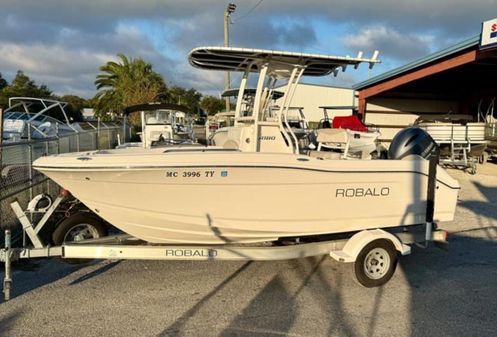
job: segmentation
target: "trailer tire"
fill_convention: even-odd
[[[397,255],[398,254],[396,249],[392,242],[386,239],[379,239],[371,242],[362,249],[358,255],[354,264],[355,274],[357,281],[362,285],[369,288],[381,286],[388,282],[394,274],[398,260]]]
[[[483,165],[486,164],[489,158],[489,154],[485,151],[483,151],[483,152],[478,159],[479,159],[479,164]]]
[[[59,246],[66,242],[79,241],[79,240],[99,238],[107,236],[108,232],[107,228],[102,220],[95,215],[88,212],[80,212],[72,215],[61,222],[52,234],[52,240],[55,245]],[[76,264],[89,262],[91,260],[85,259],[64,259],[62,260],[70,264]]]

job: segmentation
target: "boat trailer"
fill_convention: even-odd
[[[447,244],[447,231],[435,229],[430,222],[425,225],[415,226],[415,231],[408,231],[404,228],[386,229],[370,229],[329,238],[322,241],[315,241],[296,238],[277,245],[270,242],[258,245],[188,245],[150,244],[126,234],[112,235],[100,238],[63,243],[60,247],[44,244],[38,234],[55,210],[58,204],[62,203],[65,197],[59,196],[37,224],[33,224],[28,220],[29,211],[23,211],[17,201],[12,202],[11,206],[34,247],[12,248],[11,243],[11,229],[5,229],[5,248],[0,251],[0,261],[5,263],[5,271],[3,283],[4,300],[11,299],[11,290],[13,282],[11,265],[13,261],[24,259],[56,257],[74,260],[110,259],[115,260],[195,260],[199,261],[216,260],[245,261],[249,260],[262,261],[296,259],[329,254],[335,260],[341,262],[356,262],[361,259],[360,268],[356,266],[356,277],[363,286],[370,287],[382,285],[394,274],[397,254],[406,255],[411,253],[410,244],[416,243],[422,247],[427,247],[430,241],[443,245]],[[383,262],[374,260],[370,252],[383,254],[379,259],[389,259],[389,265],[377,270],[376,265],[380,266]],[[380,284],[371,281],[382,280],[382,275],[387,273],[391,274]],[[370,268],[369,275],[362,275],[368,263]]]
[[[427,196],[426,223],[417,225],[405,226],[383,229],[378,228],[346,233],[322,236],[294,238],[284,238],[280,241],[257,244],[194,245],[150,244],[126,234],[105,236],[89,239],[79,236],[74,236],[74,241],[67,241],[55,246],[45,243],[40,233],[64,202],[74,202],[67,193],[62,193],[52,202],[50,198],[42,207],[38,207],[39,202],[44,199],[44,195],[38,195],[29,203],[27,209],[23,210],[18,201],[11,202],[11,207],[22,226],[24,232],[31,242],[31,246],[12,248],[11,229],[5,229],[5,247],[0,250],[0,262],[4,262],[5,270],[3,284],[4,300],[11,299],[12,279],[12,262],[24,259],[56,257],[76,261],[83,259],[142,260],[232,260],[242,261],[251,260],[263,261],[295,259],[328,254],[338,262],[354,262],[355,275],[360,284],[366,287],[378,287],[389,281],[395,270],[398,255],[409,255],[413,244],[426,249],[432,241],[437,247],[447,248],[447,232],[437,228],[433,221],[438,152],[430,158]],[[92,213],[86,211],[87,220],[79,212],[72,215],[83,219],[81,225],[92,218]],[[37,212],[39,220],[35,222],[30,220]]]

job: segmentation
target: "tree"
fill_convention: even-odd
[[[173,86],[175,87],[170,88],[168,92],[168,102],[185,106],[189,109],[190,113],[195,114],[199,111],[201,98],[202,98],[202,94],[192,88],[188,89],[183,88],[178,86]]]
[[[127,106],[161,100],[161,98],[167,94],[167,88],[161,75],[154,71],[151,64],[146,62],[142,58],[134,59],[129,58],[122,54],[118,54],[119,62],[110,61],[100,67],[101,74],[97,75],[95,84],[98,91],[94,99],[96,115],[102,117],[109,113],[116,113],[121,114]]]
[[[8,82],[3,78],[1,72],[0,74],[0,90],[1,90],[6,87],[8,86]]]
[[[225,108],[225,101],[221,99],[214,96],[206,96],[204,97],[203,97],[200,103],[200,107],[205,110],[208,115],[213,115]]]
[[[60,97],[60,101],[68,103],[65,109],[67,114],[71,118],[75,121],[82,121],[83,117],[82,110],[85,108],[91,107],[89,101],[85,99],[75,95],[67,95]]]
[[[10,85],[5,86],[4,88],[0,90],[0,107],[4,109],[8,107],[8,101],[10,97],[14,97],[18,96],[23,97],[50,98],[52,94],[51,90],[47,86],[43,84],[39,86],[32,80],[20,70],[18,70],[16,76],[12,81]]]

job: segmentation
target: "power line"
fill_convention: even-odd
[[[253,12],[263,1],[264,0],[260,0],[259,2],[243,15],[237,18],[237,20],[231,22],[232,24],[237,22],[243,19]]]

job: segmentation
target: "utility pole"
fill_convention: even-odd
[[[2,166],[2,153],[3,147],[2,149],[3,135],[3,110],[4,109],[0,108],[0,169]]]
[[[224,45],[225,47],[229,47],[229,18],[231,14],[235,11],[236,7],[237,6],[233,3],[229,3],[224,13]],[[230,88],[230,72],[226,70],[225,77],[225,90],[231,89]],[[226,112],[230,112],[230,101],[229,97],[225,97],[226,107]]]

